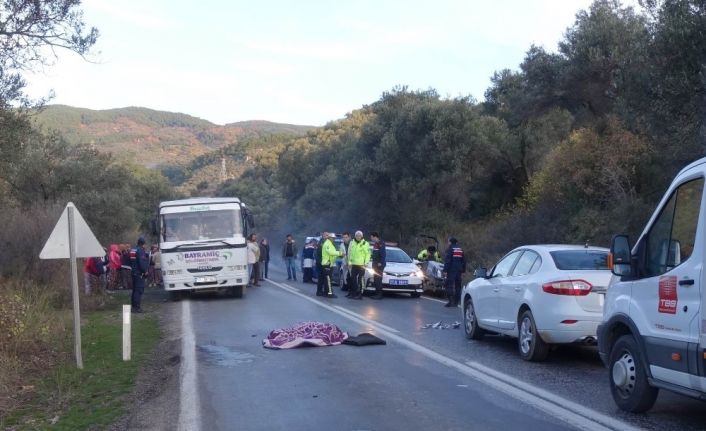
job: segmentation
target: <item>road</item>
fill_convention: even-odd
[[[527,429],[546,430],[599,429],[702,430],[706,415],[703,403],[662,391],[655,408],[645,415],[631,415],[616,409],[609,392],[607,370],[602,366],[594,347],[565,347],[555,350],[545,363],[526,363],[518,357],[514,339],[490,335],[481,341],[466,340],[461,329],[422,329],[425,324],[441,321],[446,323],[461,322],[461,310],[444,308],[443,302],[432,298],[411,299],[405,295],[391,295],[380,301],[371,300],[355,301],[342,297],[327,299],[315,297],[315,285],[287,281],[281,267],[270,266],[270,280],[248,290],[245,299],[201,295],[168,306],[181,315],[182,349],[179,427],[184,430],[469,430]],[[262,340],[271,330],[310,320],[333,323],[351,334],[371,332],[386,340],[388,345],[359,347],[345,346],[272,350],[262,348]]]

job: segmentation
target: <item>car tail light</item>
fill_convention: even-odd
[[[544,292],[552,294],[574,296],[586,296],[592,291],[592,285],[586,281],[582,280],[564,280],[546,283],[542,286]]]

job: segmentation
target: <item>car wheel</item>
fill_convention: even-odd
[[[530,310],[526,310],[520,317],[519,322],[518,346],[520,355],[524,360],[537,362],[545,360],[549,352],[549,347],[541,338],[537,330],[533,316]]]
[[[615,342],[611,350],[609,365],[610,373],[610,387],[614,401],[620,408],[628,412],[639,413],[649,410],[655,403],[659,390],[649,385],[644,365],[641,360],[637,344],[632,335],[624,335]]]
[[[409,293],[411,294],[409,295],[413,298],[419,298],[421,295],[422,294],[418,292]]]
[[[478,340],[482,339],[485,333],[483,329],[478,326],[478,322],[475,314],[475,310],[471,298],[464,302],[464,311],[463,316],[465,336],[469,339]]]

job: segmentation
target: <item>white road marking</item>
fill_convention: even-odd
[[[334,306],[335,308],[352,316],[362,320],[376,327],[395,333],[399,333],[399,331],[395,329],[373,320],[340,306]]]
[[[182,300],[182,357],[180,367],[180,408],[178,422],[178,431],[198,431],[201,429],[200,406],[199,396],[197,382],[196,357],[196,346],[189,300]]]
[[[473,362],[464,364],[382,328],[378,326],[378,332],[391,340],[480,382],[494,389],[540,410],[578,429],[589,431],[639,431],[640,429],[618,420],[578,404],[505,374]],[[271,283],[301,298],[357,323],[370,324],[351,312],[343,311],[335,306],[331,306],[299,292],[295,292],[288,287],[273,281],[267,280]]]
[[[432,301],[443,303],[447,303],[447,301],[437,299],[422,295],[421,298],[426,299]]]

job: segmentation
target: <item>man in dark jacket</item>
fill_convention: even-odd
[[[141,302],[142,294],[144,293],[145,281],[148,275],[149,265],[149,258],[144,248],[145,242],[144,238],[140,237],[137,241],[136,247],[130,251],[130,263],[133,283],[131,300],[133,313],[142,313]]]
[[[384,270],[386,263],[386,249],[384,241],[382,240],[377,232],[371,232],[372,249],[372,268],[374,272],[374,277],[375,295],[371,298],[379,300],[383,298],[382,289],[382,282]]]
[[[466,269],[466,262],[465,255],[456,238],[450,237],[448,241],[448,247],[446,251],[443,270],[446,277],[446,292],[448,300],[444,307],[455,307],[459,304],[461,291],[462,275]]]
[[[288,234],[284,243],[282,247],[282,257],[285,263],[287,270],[288,280],[297,280],[296,275],[296,271],[295,262],[298,252],[296,244],[291,234]]]

